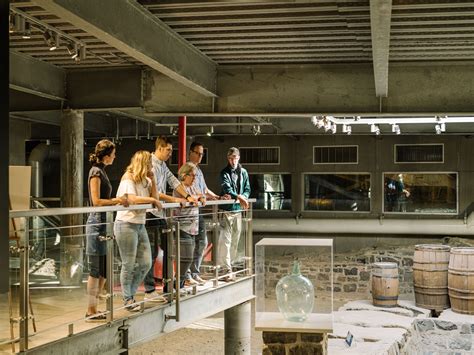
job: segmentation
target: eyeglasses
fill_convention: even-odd
[[[201,157],[204,156],[204,153],[202,153],[195,151],[191,151]]]
[[[197,175],[195,174],[186,174],[187,176],[194,177]]]

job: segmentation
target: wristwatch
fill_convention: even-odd
[[[189,197],[191,197],[190,193],[189,195],[188,193],[185,198],[187,201]]]

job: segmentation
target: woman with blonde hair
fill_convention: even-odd
[[[97,302],[100,290],[102,290],[106,280],[106,242],[102,240],[106,233],[106,213],[93,212],[89,214],[86,224],[86,253],[88,257],[90,274],[89,275],[87,284],[88,304],[86,315],[87,321],[102,321],[106,320],[106,316],[97,310]],[[126,198],[111,198],[112,188],[110,181],[105,171],[106,166],[111,165],[115,158],[115,144],[107,139],[103,139],[96,144],[94,152],[89,155],[89,160],[92,165],[88,175],[88,185],[89,204],[94,207],[103,206],[108,206],[120,204],[127,206],[127,202]]]
[[[120,277],[123,295],[124,304],[127,310],[132,311],[139,310],[139,306],[134,299],[138,287],[151,267],[151,250],[147,232],[145,228],[146,210],[134,210],[118,211],[115,222],[114,228],[114,232],[122,261],[122,265]],[[157,192],[152,170],[152,158],[150,153],[142,150],[135,153],[122,178],[117,192],[117,196],[126,195],[130,204],[152,204],[157,208],[161,209],[161,203],[158,201]]]

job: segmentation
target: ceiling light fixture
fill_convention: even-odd
[[[378,125],[374,125],[374,132],[376,135],[380,135],[381,132],[379,127]]]
[[[351,135],[352,131],[352,127],[351,126],[347,126],[346,129],[346,131],[347,135]]]
[[[442,133],[441,127],[440,124],[436,124],[435,127],[436,134],[438,134],[438,135]]]
[[[331,127],[332,134],[335,134],[337,131],[337,126],[334,122]]]
[[[212,126],[210,126],[210,130],[206,133],[208,137],[209,135],[209,137],[212,136],[214,133],[214,127]]]
[[[254,125],[252,128],[252,132],[254,135],[258,135],[261,134],[261,129],[259,125]]]
[[[53,51],[57,49],[58,45],[59,38],[57,33],[53,33],[55,34],[53,36],[50,31],[45,31],[43,34],[44,39],[50,51]]]
[[[317,116],[312,116],[311,119],[311,123],[315,126],[316,126],[319,120],[318,120]]]
[[[25,23],[25,28],[23,32],[22,37],[24,39],[30,39],[31,37],[31,24],[28,22]]]

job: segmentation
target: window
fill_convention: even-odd
[[[358,146],[313,146],[313,164],[358,164]]]
[[[395,163],[444,163],[444,144],[427,144],[405,145],[401,144],[399,145],[395,145],[394,154],[395,152]]]
[[[249,174],[251,193],[250,197],[258,199],[256,203],[254,203],[253,208],[259,210],[291,210],[291,174],[267,173],[263,174]]]
[[[305,174],[304,179],[305,194],[304,195],[304,209],[312,211],[339,211],[370,212],[370,174],[341,173],[339,174]]]
[[[384,173],[384,212],[432,214],[434,213],[451,214],[457,213],[457,173],[415,173],[397,172],[395,173]]]
[[[280,147],[239,147],[240,153],[240,163],[247,165],[280,165]]]
[[[173,149],[172,155],[169,162],[169,165],[178,165],[179,158],[178,157],[178,149]],[[207,165],[207,157],[208,149],[206,148],[204,148],[204,154],[201,161],[200,165]]]

